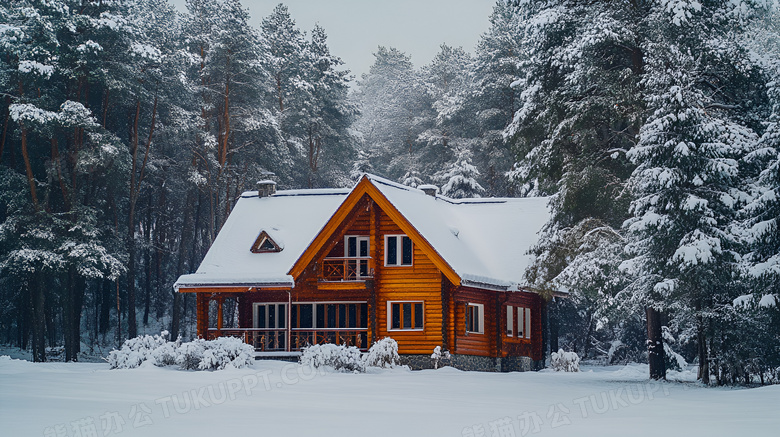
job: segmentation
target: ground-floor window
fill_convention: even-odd
[[[286,332],[287,308],[287,304],[279,303],[255,303],[253,306],[253,319],[254,327],[257,331],[253,337],[255,346],[264,350],[285,350],[287,337]]]
[[[319,302],[317,303],[293,303],[291,315],[291,346],[296,349],[309,345],[326,343],[339,344],[344,344],[364,349],[368,346],[367,328],[368,322],[368,308],[366,302]]]
[[[484,334],[484,304],[467,303],[466,308],[466,331],[469,333],[475,333]]]
[[[286,328],[286,304],[254,304],[255,309],[254,326],[256,328],[281,329]]]
[[[388,302],[388,325],[391,330],[423,330],[424,324],[424,318],[423,313],[424,306],[422,301],[416,302],[391,302]]]
[[[367,335],[368,311],[367,302],[319,302],[317,303],[292,303],[289,316],[290,328],[290,345],[292,349],[298,349],[307,345],[327,343],[350,345],[365,349],[368,341]],[[253,303],[253,338],[256,347],[262,350],[286,350],[288,332],[287,330],[288,308],[287,303]]]
[[[333,328],[341,329],[362,328],[367,328],[368,311],[366,302],[327,302],[323,303],[293,303],[292,307],[291,324],[293,330],[298,329]]]
[[[509,337],[513,337],[529,339],[531,338],[531,310],[532,309],[518,306],[506,306],[507,317],[506,334]]]

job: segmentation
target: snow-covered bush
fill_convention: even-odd
[[[579,372],[579,365],[580,357],[574,352],[566,352],[561,349],[558,351],[551,354],[550,368],[557,371],[574,372]]]
[[[251,364],[254,350],[252,346],[245,344],[239,339],[228,337],[223,337],[210,341],[198,339],[182,344],[180,337],[175,341],[168,341],[168,332],[164,331],[159,335],[152,336],[146,335],[126,340],[120,349],[111,351],[106,360],[110,365],[111,369],[129,369],[138,367],[145,363],[157,366],[165,366],[177,364],[182,370],[221,370],[229,366],[236,368],[241,368]]]
[[[198,369],[203,370],[222,370],[227,367],[242,368],[251,364],[253,360],[254,348],[244,342],[240,339],[232,337],[221,337],[211,341],[201,341],[204,348],[201,361],[198,365]]]
[[[363,362],[366,367],[395,367],[398,363],[400,358],[398,354],[398,345],[396,341],[389,337],[385,337],[372,345],[368,352],[363,358]]]
[[[434,369],[438,369],[442,359],[450,359],[450,355],[448,351],[442,351],[441,346],[436,346],[433,351],[431,358],[434,362]]]
[[[431,358],[434,362],[434,368],[438,370],[439,361],[440,361],[442,357],[441,348],[440,346],[436,346],[433,351]]]
[[[329,367],[339,371],[360,372],[364,371],[364,364],[359,349],[353,346],[338,345],[332,344],[323,344],[304,347],[302,353],[300,360],[300,364],[304,366],[309,366],[314,368]]]
[[[114,350],[110,352],[107,360],[112,369],[127,369],[139,367],[143,362],[150,361],[157,366],[156,354],[156,350],[169,342],[165,336],[168,332],[164,331],[159,335],[152,336],[148,335],[139,336],[125,341],[119,350]]]
[[[179,348],[177,352],[176,365],[177,363],[182,370],[198,370],[200,362],[203,358],[205,340],[200,339],[196,339],[191,342],[183,343]]]

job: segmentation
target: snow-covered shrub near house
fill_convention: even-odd
[[[398,352],[398,345],[396,341],[389,337],[385,337],[372,345],[367,354],[364,355],[363,360],[366,367],[383,367],[381,368],[395,367],[398,363],[400,359]]]
[[[434,368],[437,369],[440,361],[442,357],[441,347],[440,346],[436,346],[433,351],[431,358],[434,362]]]
[[[359,349],[353,346],[338,345],[332,344],[323,344],[304,347],[302,353],[300,360],[301,365],[315,368],[330,367],[338,371],[361,372],[364,370],[364,364]]]
[[[221,337],[211,341],[201,341],[204,348],[201,361],[198,365],[198,369],[203,370],[222,370],[228,367],[241,368],[248,366],[252,363],[254,350],[252,346],[245,343],[240,339],[232,337]]]
[[[438,369],[440,365],[442,359],[450,359],[450,353],[447,351],[442,351],[441,346],[436,346],[433,351],[431,358],[434,362],[434,369]]]
[[[566,352],[561,349],[558,351],[551,354],[550,368],[556,371],[575,372],[579,372],[579,365],[580,357],[574,352]]]
[[[143,362],[150,361],[157,366],[156,353],[154,351],[169,342],[165,336],[167,332],[163,331],[162,335],[156,335],[152,336],[148,335],[140,336],[125,341],[119,350],[114,350],[110,352],[107,360],[112,369],[127,369],[139,367]]]
[[[241,368],[252,364],[254,348],[244,343],[239,339],[228,337],[224,337],[209,341],[198,339],[182,344],[180,337],[175,341],[169,341],[167,331],[163,331],[160,335],[151,336],[146,335],[126,340],[120,349],[111,351],[106,361],[110,364],[111,369],[129,369],[138,367],[145,363],[157,366],[165,366],[177,364],[182,370],[221,370],[227,367]]]
[[[204,346],[205,340],[197,339],[191,342],[183,343],[179,348],[177,352],[176,362],[182,370],[198,370],[199,366],[204,354]]]

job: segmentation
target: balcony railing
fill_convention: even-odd
[[[322,263],[321,274],[321,279],[325,281],[363,281],[373,277],[373,260],[369,257],[334,257],[330,258],[325,258]]]
[[[297,350],[307,345],[324,344],[329,343],[343,345],[354,346],[362,350],[367,350],[367,328],[324,328],[322,329],[293,329],[290,333],[291,350]],[[222,329],[210,328],[207,335],[209,340],[220,337],[229,336],[242,339],[246,343],[254,346],[257,351],[284,351],[288,350],[286,346],[287,329],[241,328]]]

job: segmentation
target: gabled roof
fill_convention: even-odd
[[[412,239],[454,284],[482,288],[506,290],[516,289],[525,284],[524,273],[534,258],[526,252],[538,241],[538,233],[551,217],[547,205],[550,198],[503,198],[451,199],[441,196],[430,196],[417,189],[405,186],[374,175],[364,175],[328,223],[293,267],[290,273],[296,276],[307,265],[329,236],[335,222],[339,222],[363,194],[368,194]]]
[[[293,278],[287,274],[291,267],[350,191],[348,189],[278,191],[274,196],[259,198],[256,191],[242,194],[195,274],[181,275],[173,288],[221,287],[294,286]],[[266,232],[283,250],[276,252],[253,253],[251,249],[261,232]]]
[[[538,242],[538,233],[551,217],[547,206],[550,198],[477,198],[455,200],[440,196],[433,197],[411,188],[374,176],[370,176],[374,184],[435,249],[460,277],[462,285],[488,286],[492,288],[511,289],[524,284],[524,273],[533,261],[533,256],[526,253]]]
[[[534,258],[526,253],[538,241],[538,233],[549,219],[548,198],[494,198],[453,200],[442,196],[430,196],[417,189],[401,185],[373,175],[364,175],[352,190],[307,190],[281,191],[271,197],[257,198],[255,193],[244,193],[196,273],[182,276],[174,287],[217,286],[248,286],[291,285],[322,247],[335,229],[364,195],[369,195],[423,251],[453,283],[489,289],[512,290],[524,285],[524,272]],[[249,249],[262,230],[266,230],[273,239],[284,248],[279,253],[252,253]]]

